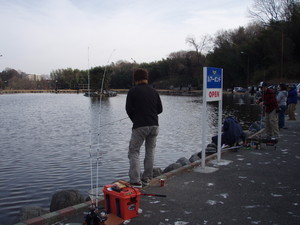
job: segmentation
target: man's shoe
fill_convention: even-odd
[[[272,135],[266,134],[264,135],[263,136],[262,134],[261,139],[267,139],[268,140],[272,138]]]
[[[140,183],[130,183],[131,187],[137,188],[140,189],[142,188],[142,184]]]
[[[143,187],[148,186],[150,185],[150,181],[152,180],[146,179],[142,179],[141,182],[142,180],[142,185]]]
[[[217,148],[217,145],[215,143],[211,143],[207,145],[207,148]]]

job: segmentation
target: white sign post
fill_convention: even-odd
[[[203,96],[202,119],[202,130],[203,128],[202,137],[202,145],[201,166],[203,170],[205,167],[205,155],[206,143],[206,139],[207,117],[208,119],[207,110],[207,102],[217,101],[219,102],[218,121],[218,137],[217,156],[217,160],[220,161],[221,159],[221,135],[222,129],[221,131],[222,123],[222,103],[223,75],[223,69],[219,68],[208,67],[204,67],[203,70]]]

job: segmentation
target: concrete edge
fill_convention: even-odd
[[[163,174],[159,176],[152,179],[149,186],[153,186],[160,184],[160,180],[163,179],[168,179],[176,175],[187,171],[199,166],[201,166],[201,159],[192,163],[181,167],[171,171]],[[209,161],[217,158],[217,153],[213,153],[215,154],[210,155],[205,158],[205,162],[207,163]],[[220,153],[222,154],[222,155],[228,151],[224,151]],[[142,189],[146,189],[148,186],[146,186],[146,187]]]
[[[92,205],[92,201],[90,201],[83,203],[79,204],[69,207],[53,212],[48,213],[31,219],[26,220],[26,221],[15,224],[16,225],[46,225],[52,224],[72,215],[80,213],[83,213],[84,211],[88,211],[90,206]],[[157,177],[152,179],[150,184],[149,186],[157,185],[160,184],[160,180],[163,179],[168,179],[176,175],[177,174],[182,173],[188,170],[192,169],[201,165],[201,160],[198,160],[188,165],[186,165],[174,170]],[[218,153],[214,153],[214,154],[207,156],[205,160],[206,162],[216,158]],[[99,205],[104,205],[104,200],[102,197],[99,201]],[[144,188],[143,189],[147,189],[147,186]],[[222,152],[222,154],[224,153],[226,152]]]
[[[53,212],[48,213],[40,216],[38,217],[32,218],[16,224],[14,225],[49,225],[55,223],[64,219],[70,216],[78,213],[82,213],[89,210],[89,207],[93,204],[91,200],[87,202],[82,203],[72,206]],[[103,205],[105,200],[101,197],[98,202],[98,204]]]
[[[53,212],[42,215],[41,216],[26,220],[26,221],[15,224],[13,225],[50,225],[72,215],[80,213],[83,213],[84,211],[88,211],[90,206],[92,205],[92,201],[87,201],[89,202],[82,203]],[[159,185],[161,179],[168,179],[176,175],[187,171],[199,166],[201,166],[201,159],[189,164],[181,167],[172,171],[163,174],[159,176],[152,179],[149,185],[149,186],[144,187],[143,189],[147,189],[147,187],[152,186]],[[215,154],[210,155],[205,158],[205,162],[207,163],[208,161],[213,160],[217,158],[217,153],[213,153]],[[99,201],[99,205],[104,205],[104,199],[101,197]],[[222,155],[228,152],[229,150],[225,151],[222,151],[221,154]],[[255,135],[257,134],[252,134]]]

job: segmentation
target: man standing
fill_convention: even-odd
[[[269,138],[277,138],[279,137],[278,118],[277,109],[278,111],[278,105],[275,93],[271,88],[268,88],[267,83],[261,81],[260,86],[262,89],[262,97],[263,98],[259,99],[260,105],[263,105],[265,110],[265,132]]]
[[[290,85],[288,91],[288,95],[287,100],[288,108],[287,110],[289,118],[288,120],[296,120],[295,113],[297,101],[298,96],[297,95],[296,87],[294,85]]]
[[[278,106],[279,106],[278,119],[279,129],[285,128],[285,114],[287,107],[287,98],[288,94],[286,86],[284,83],[281,83],[280,85],[280,89],[276,97],[277,98]]]
[[[134,187],[141,188],[142,184],[147,185],[153,177],[153,169],[156,141],[159,130],[158,116],[163,110],[160,97],[157,91],[148,85],[148,72],[143,69],[135,69],[133,76],[135,86],[128,92],[126,102],[126,111],[133,124],[131,138],[129,145],[129,150],[128,155],[130,167],[129,172],[130,184]],[[144,172],[141,179],[140,170],[140,160],[139,158],[141,145],[145,142]]]

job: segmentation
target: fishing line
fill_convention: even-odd
[[[262,137],[262,133],[261,131],[263,127],[263,123],[264,109],[264,92],[262,87],[261,89],[261,96],[262,100],[261,111],[260,126],[260,131],[259,136],[260,140]]]
[[[96,199],[98,199],[99,191],[98,192],[99,180],[99,169],[100,151],[100,147],[101,125],[101,121],[102,103],[102,99],[104,82],[107,70],[110,60],[112,56],[115,51],[115,48],[111,53],[107,61],[104,71],[102,79],[100,91],[99,106],[98,123],[98,131],[97,136],[98,134],[97,142],[97,146],[96,163],[96,190],[97,194],[96,195]],[[96,207],[98,207],[98,201],[96,201]]]
[[[126,117],[115,121],[112,121],[112,122],[100,125],[100,127],[102,127],[114,124],[115,123],[116,123],[129,118],[130,117]]]
[[[90,121],[89,138],[89,147],[90,165],[90,178],[91,194],[95,194],[93,192],[93,165],[92,148],[92,117],[91,102],[89,105]],[[88,97],[90,97],[90,70],[89,47],[88,48],[88,81]]]

